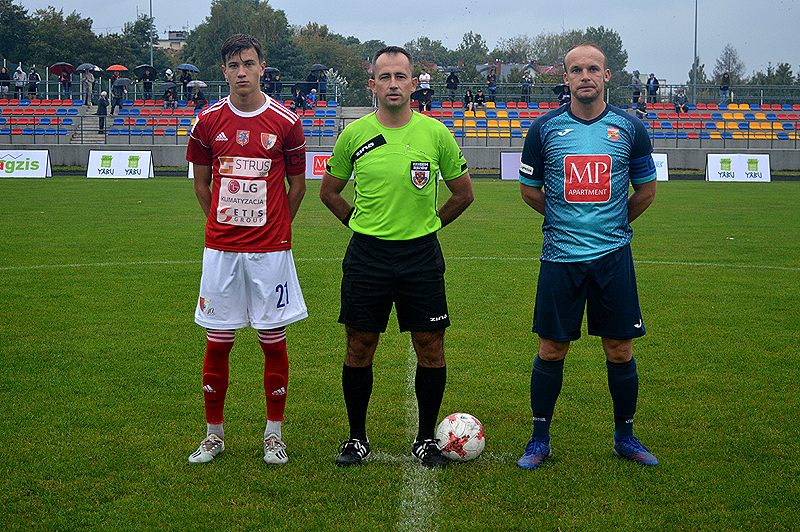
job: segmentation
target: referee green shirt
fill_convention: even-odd
[[[439,173],[445,181],[457,178],[468,172],[467,164],[453,136],[443,124],[436,120],[415,112],[407,125],[397,128],[389,128],[380,124],[373,113],[355,121],[346,127],[337,140],[326,170],[332,176],[346,181],[353,174],[355,181],[354,211],[349,222],[349,227],[356,232],[387,240],[408,240],[424,236],[439,230],[442,225],[438,215]]]

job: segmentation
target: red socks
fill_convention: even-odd
[[[223,423],[223,414],[225,398],[229,381],[229,356],[233,346],[235,337],[235,330],[209,330],[207,332],[207,345],[203,368],[203,388],[206,416],[206,422],[210,424],[218,424]]]
[[[258,331],[259,341],[265,357],[264,372],[264,386],[267,405],[267,419],[273,421],[284,421],[288,378],[288,362],[285,327],[277,329],[263,330]]]
[[[207,332],[207,345],[203,368],[203,388],[206,416],[206,423],[217,424],[223,423],[223,413],[226,394],[229,382],[229,356],[234,344],[235,330],[209,330]],[[267,419],[274,421],[284,421],[288,376],[288,361],[285,328],[258,331],[259,341],[265,357],[264,370],[264,386],[267,405]]]

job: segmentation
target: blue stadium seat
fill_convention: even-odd
[[[329,109],[325,111],[325,116],[330,117],[335,117],[336,115],[336,110],[334,109]]]
[[[327,107],[337,107],[337,102],[333,100],[327,102]]]

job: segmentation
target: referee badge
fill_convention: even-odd
[[[430,180],[431,171],[429,162],[411,162],[411,180],[415,187],[421,190],[427,185]]]

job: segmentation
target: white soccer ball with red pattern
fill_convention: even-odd
[[[478,458],[485,446],[486,438],[483,425],[476,417],[466,413],[454,413],[444,418],[437,428],[436,437],[439,448],[448,459],[456,461],[466,461]]]

